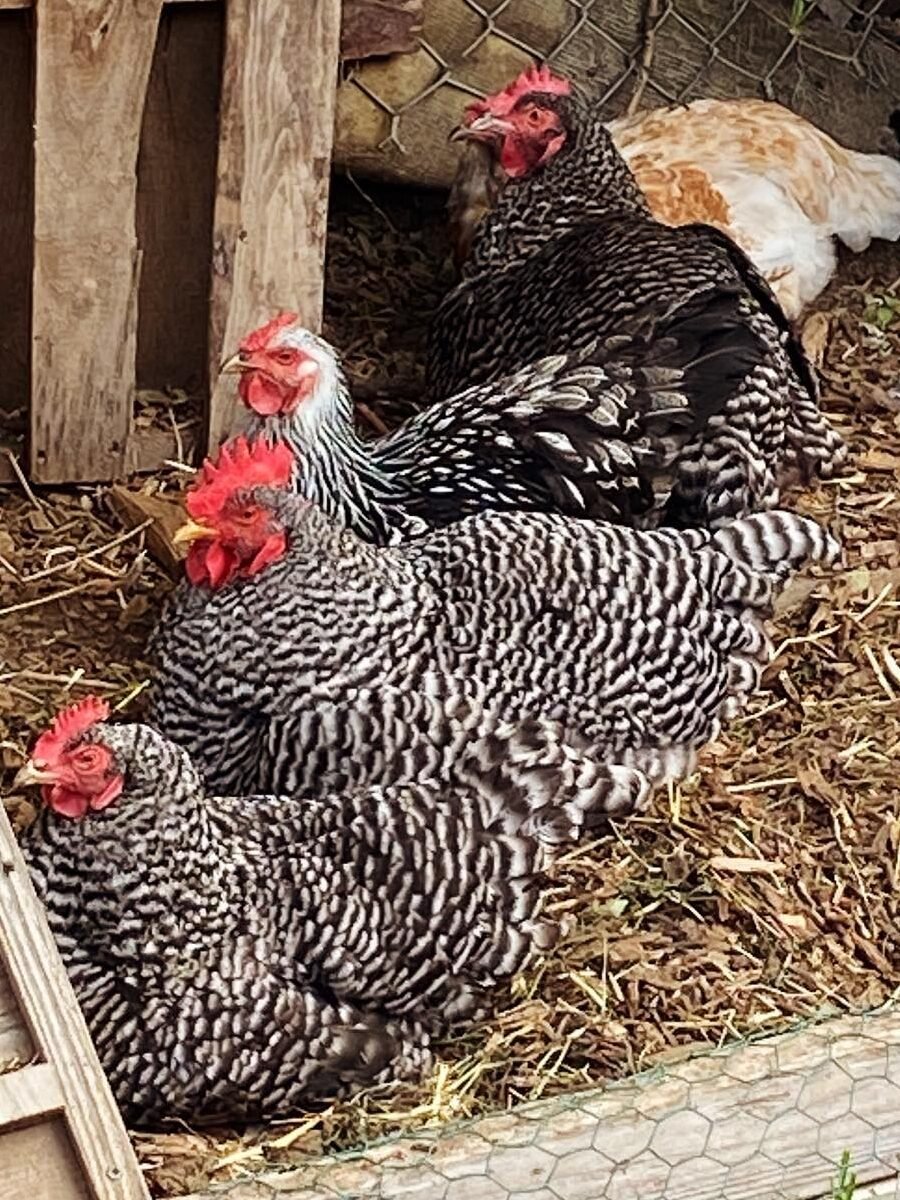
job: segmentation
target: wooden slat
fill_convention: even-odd
[[[23,1020],[7,972],[0,961],[0,1078],[14,1067],[28,1063],[34,1055],[34,1048],[31,1036]]]
[[[12,982],[21,1010],[33,1034],[40,1057],[56,1071],[67,1126],[77,1151],[94,1200],[148,1200],[148,1193],[115,1102],[92,1045],[89,1034],[6,815],[0,805],[0,956]],[[14,1088],[16,1078],[36,1068],[28,1068],[5,1077]]]
[[[136,308],[139,262],[135,226],[136,166],[144,101],[162,0],[139,0],[115,4],[86,4],[81,0],[42,0],[36,15],[35,144],[35,227],[32,332],[31,476],[39,482],[76,481],[110,478],[122,472],[126,457],[135,383]]]
[[[47,1063],[40,1063],[0,1075],[0,1129],[16,1125],[30,1123],[36,1119],[61,1112],[65,1106],[58,1073],[55,1067]]]
[[[342,59],[356,60],[399,53],[410,53],[419,48],[418,34],[422,32],[424,0],[343,0],[340,54]]]
[[[228,7],[214,229],[210,327],[211,381],[210,443],[214,446],[236,426],[234,378],[216,379],[223,351],[234,346],[245,333],[283,307],[298,310],[307,326],[319,328],[322,310],[324,250],[340,25],[340,0],[307,0],[303,3],[286,3],[282,0],[230,0]]]
[[[59,1119],[0,1134],[0,1200],[95,1200],[80,1173],[77,1159],[63,1121]]]
[[[0,10],[9,10],[30,8],[34,6],[35,0],[0,0]],[[215,0],[163,0],[164,3],[169,4],[204,3],[211,3]]]

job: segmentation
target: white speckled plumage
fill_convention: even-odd
[[[689,769],[693,754],[752,688],[767,654],[763,622],[780,582],[809,559],[830,559],[836,546],[818,526],[801,516],[776,512],[744,519],[713,533],[703,530],[640,532],[608,524],[536,514],[481,515],[393,548],[372,547],[294,495],[267,489],[258,495],[288,532],[287,555],[260,574],[215,592],[182,584],[158,628],[153,645],[160,666],[151,715],[163,732],[190,750],[216,792],[297,791],[447,779],[462,746],[481,733],[535,719],[549,723],[551,741],[578,739],[578,754],[597,769],[636,772],[632,794]]]
[[[553,946],[558,926],[541,916],[542,870],[556,846],[570,844],[597,820],[606,794],[536,761],[526,732],[472,749],[460,766],[470,782],[442,788],[421,784],[323,793],[320,797],[208,795],[187,754],[148,726],[99,724],[69,745],[97,741],[111,750],[125,789],[109,806],[73,820],[44,807],[21,841],[26,860],[114,1093],[129,1122],[257,1120],[286,1115],[312,1100],[385,1079],[416,1075],[430,1063],[429,1037],[450,1022],[478,1014],[486,989],[521,970],[534,952]]]

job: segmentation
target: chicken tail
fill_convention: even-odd
[[[827,148],[835,169],[830,196],[831,232],[854,252],[864,251],[873,238],[895,241],[900,237],[900,161],[884,154],[868,154],[847,150],[832,142]]]
[[[782,580],[808,563],[820,562],[831,566],[841,553],[839,543],[825,529],[812,519],[788,511],[773,510],[736,520],[714,532],[710,541],[711,547],[726,554],[737,566],[754,575],[777,581]]]
[[[641,770],[598,760],[596,747],[585,737],[550,720],[528,719],[516,722],[506,722],[471,743],[457,768],[463,781],[491,799],[497,825],[507,833],[531,836],[551,852],[570,846],[612,818],[622,817],[643,806],[650,789],[650,782]]]

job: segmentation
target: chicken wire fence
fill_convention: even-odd
[[[545,63],[576,80],[585,92],[595,98],[607,118],[644,108],[683,102],[703,96],[755,95],[784,102],[862,149],[884,148],[863,142],[872,136],[872,114],[861,101],[868,92],[896,102],[900,75],[900,3],[896,0],[616,0],[427,0],[419,51],[380,62],[350,65],[339,97],[338,158],[353,166],[368,165],[376,173],[428,183],[446,183],[452,154],[434,138],[436,124],[448,132],[468,101],[500,87],[531,61]],[[847,106],[846,82],[857,88],[854,105]],[[377,153],[386,159],[380,171]]]
[[[442,1129],[428,1129],[285,1173],[232,1182],[202,1195],[238,1200],[395,1200],[733,1200],[843,1200],[900,1195],[900,1010],[889,1008],[866,1015],[830,1019],[778,1037],[746,1042],[649,1072],[611,1088],[526,1104],[513,1111]]]

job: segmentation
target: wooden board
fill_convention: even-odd
[[[38,1126],[30,1126],[0,1134],[0,1200],[87,1200],[94,1200],[77,1167],[77,1160],[63,1121],[58,1119]]]
[[[237,414],[234,377],[217,378],[218,364],[244,334],[280,309],[296,309],[310,328],[318,329],[322,311],[324,253],[340,25],[340,0],[310,0],[290,5],[281,0],[229,0],[221,102],[218,176],[214,223],[210,323],[210,372],[212,383],[209,440],[212,447],[234,428]]]
[[[29,375],[28,341],[32,258],[32,183],[33,169],[32,142],[31,15],[23,12],[0,13],[0,161],[3,165],[0,171],[0,310],[0,408],[9,410],[27,407]]]
[[[343,0],[340,51],[341,58],[355,60],[395,53],[413,53],[418,47],[418,35],[422,30],[424,0]]]
[[[208,389],[208,348],[209,268],[217,153],[218,108],[224,25],[224,3],[169,4],[162,14],[148,87],[138,161],[136,228],[142,253],[139,290],[136,376],[138,389],[174,387],[205,397]]]
[[[86,4],[81,0],[42,0],[36,19],[34,263],[32,317],[31,477],[40,482],[107,479],[120,474],[125,464],[134,393],[139,259],[135,226],[136,167],[142,114],[162,0],[138,0],[125,4]]]
[[[0,1076],[0,1200],[20,1200],[24,1195],[40,1200],[64,1200],[84,1194],[94,1200],[149,1200],[144,1181],[67,976],[4,810],[0,807],[0,963],[11,982],[20,1015],[18,1023],[31,1029],[37,1061]],[[8,1170],[9,1130],[23,1124],[33,1126],[36,1149],[29,1150],[17,1164],[18,1176],[11,1181]],[[58,1152],[72,1165],[86,1185],[80,1192],[58,1172]],[[56,1117],[61,1116],[75,1152],[74,1156],[60,1142]],[[25,1175],[23,1163],[33,1164]]]
[[[2,962],[0,962],[0,1077],[19,1066],[27,1064],[34,1056],[34,1045],[30,1034],[22,1019],[9,977]]]

